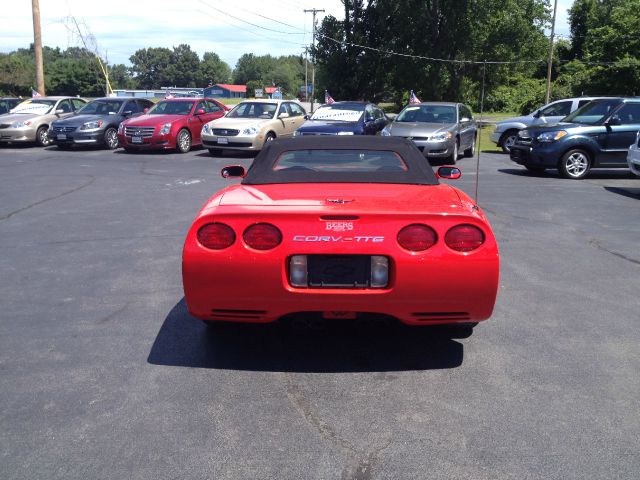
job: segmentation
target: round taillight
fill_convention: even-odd
[[[448,230],[444,238],[445,242],[451,249],[462,252],[466,252],[474,250],[481,246],[485,240],[485,236],[481,229],[475,226],[466,224],[462,224],[454,227]]]
[[[205,225],[198,230],[197,234],[197,238],[200,244],[209,249],[220,250],[231,246],[235,241],[236,236],[232,228],[225,224],[221,223],[211,223]]]
[[[437,241],[437,234],[433,229],[425,225],[419,224],[413,224],[403,228],[398,234],[397,239],[400,246],[405,249],[411,251],[421,251],[426,250],[434,245]]]
[[[261,223],[250,226],[243,232],[243,241],[250,247],[257,250],[268,250],[274,248],[280,244],[282,240],[282,235],[279,229],[273,225],[266,223]]]

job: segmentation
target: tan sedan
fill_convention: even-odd
[[[201,137],[204,146],[213,155],[219,155],[223,149],[242,151],[260,151],[264,144],[278,137],[291,137],[296,129],[304,123],[306,116],[306,112],[302,106],[296,102],[284,100],[247,100],[238,104],[223,117],[208,123],[203,126]]]
[[[73,115],[78,110],[88,102],[83,99],[74,97],[50,96],[48,97],[38,97],[26,100],[19,104],[8,113],[0,116],[0,143],[15,143],[34,142],[40,146],[48,146],[51,142],[48,132],[53,121]]]

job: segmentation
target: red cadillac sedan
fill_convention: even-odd
[[[143,115],[125,120],[119,125],[118,132],[119,145],[129,152],[142,149],[175,149],[181,153],[186,153],[194,146],[201,145],[201,132],[203,125],[212,120],[222,117],[229,108],[216,100],[207,98],[173,98],[160,101]]]

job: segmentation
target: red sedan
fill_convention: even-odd
[[[118,132],[119,145],[127,151],[143,149],[175,149],[181,153],[186,153],[194,146],[202,145],[201,132],[203,125],[212,120],[222,117],[229,108],[214,99],[183,98],[163,99],[143,115],[126,120],[119,125]]]
[[[223,168],[222,177],[240,177],[242,181],[215,194],[200,210],[188,233],[183,250],[183,283],[189,313],[208,322],[272,322],[290,313],[346,320],[373,314],[392,317],[408,325],[454,324],[469,327],[491,316],[498,288],[499,254],[494,234],[482,210],[463,191],[439,182],[437,178],[458,178],[461,171],[455,167],[441,167],[436,175],[412,141],[394,137],[313,137],[274,140],[258,155],[247,172],[240,165]]]

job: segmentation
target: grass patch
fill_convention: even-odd
[[[483,125],[479,130],[479,147],[481,152],[494,153],[502,153],[502,149],[490,140],[491,133],[495,130],[495,125]]]

